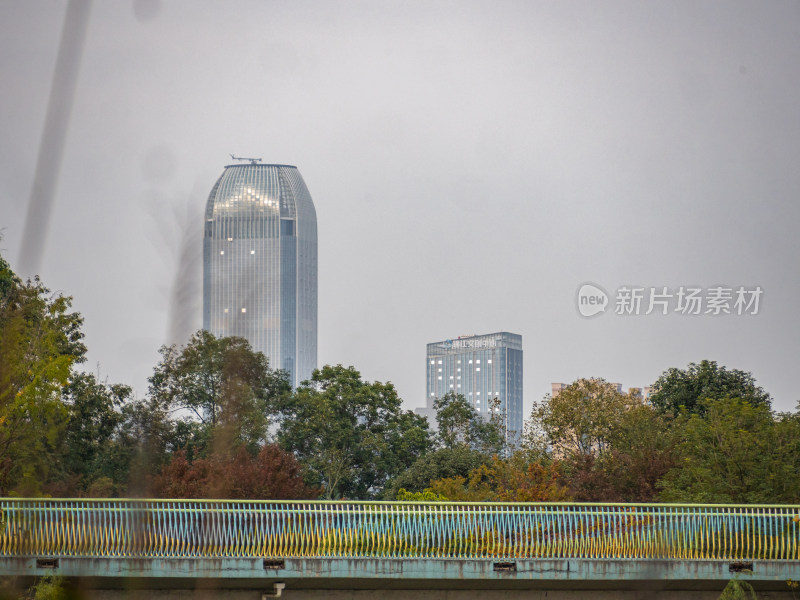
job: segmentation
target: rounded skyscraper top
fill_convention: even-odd
[[[310,377],[317,361],[317,234],[315,209],[309,191],[295,166],[251,163],[228,165],[212,189],[206,206],[204,240],[204,328],[217,336],[237,336],[246,338],[255,350],[263,352],[268,358],[271,367],[288,371],[293,386]]]

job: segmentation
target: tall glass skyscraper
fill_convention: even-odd
[[[263,352],[268,358],[271,368],[289,371],[293,386],[310,377],[317,360],[317,230],[315,209],[309,192],[297,168],[293,166],[259,163],[252,159],[250,164],[228,165],[212,189],[207,202],[204,238],[204,328],[217,336],[237,336],[246,338],[255,350]]]
[[[427,344],[426,363],[426,407],[417,409],[417,413],[427,417],[430,423],[435,426],[434,400],[450,392],[463,395],[483,418],[489,419],[492,402],[496,399],[498,403],[497,409],[505,416],[505,427],[510,441],[522,433],[523,421],[523,364],[522,335],[505,332],[498,332],[490,334],[465,336]]]

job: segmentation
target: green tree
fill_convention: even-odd
[[[278,439],[282,447],[294,453],[306,469],[309,484],[323,487],[326,498],[366,499],[380,494],[387,481],[403,471],[430,446],[427,424],[423,418],[401,408],[401,401],[391,383],[365,382],[354,367],[325,366],[313,372],[311,380],[303,383],[282,407],[282,418]]]
[[[434,451],[419,457],[405,470],[388,483],[383,497],[388,500],[395,499],[400,489],[405,489],[410,493],[422,493],[436,480],[461,477],[465,478],[475,469],[490,462],[492,455],[503,453],[506,449],[502,414],[495,412],[496,404],[490,406],[493,410],[489,421],[483,418],[462,395],[450,392],[434,401],[438,430],[434,437],[434,445],[439,447]]]
[[[770,395],[758,386],[750,373],[718,366],[714,361],[702,360],[700,364],[690,363],[685,370],[671,368],[664,372],[654,384],[654,392],[649,399],[650,404],[661,412],[677,416],[683,408],[690,413],[701,412],[704,408],[703,400],[710,399],[737,398],[753,405],[763,405],[769,408],[771,403]]]
[[[677,424],[680,428],[679,460],[660,482],[662,501],[716,503],[795,503],[800,501],[800,454],[797,448],[800,431],[798,415],[773,415],[764,403],[754,405],[744,400],[733,398],[724,398],[717,400],[703,400],[701,410],[695,413],[684,411]]]
[[[266,356],[259,352],[254,352],[245,339],[236,337],[217,338],[209,332],[202,330],[195,333],[184,347],[165,346],[160,349],[162,359],[149,379],[149,395],[152,402],[170,414],[178,410],[189,411],[202,426],[201,430],[214,445],[214,450],[231,453],[243,443],[253,454],[266,441],[269,424],[269,416],[291,391],[286,372],[270,370]],[[203,454],[211,450],[200,447]]]
[[[76,596],[73,592],[65,587],[62,577],[57,576],[48,576],[40,579],[30,588],[28,596],[32,600],[69,600]]]
[[[23,282],[15,275],[6,261],[0,257],[0,496],[16,493],[28,495],[40,494],[41,483],[47,479],[54,452],[67,421],[67,411],[60,397],[61,388],[67,384],[73,365],[84,360],[86,350],[81,330],[82,318],[77,312],[70,312],[71,298],[51,293],[37,278]]]
[[[434,406],[438,428],[437,437],[439,447],[452,449],[458,446],[465,446],[475,450],[489,454],[499,453],[503,450],[505,441],[499,419],[485,420],[472,406],[463,395],[449,392],[443,396],[435,399]]]
[[[543,434],[543,439],[554,455],[558,457],[567,457],[577,455],[589,455],[598,456],[610,450],[613,437],[620,427],[626,411],[637,403],[636,397],[618,392],[615,387],[604,379],[579,379],[565,388],[556,397],[546,396],[543,401],[534,405],[530,420]]]
[[[200,454],[199,448],[206,449],[207,430],[200,424],[187,419],[175,420],[165,408],[151,399],[136,399],[122,407],[123,420],[116,438],[116,443],[113,447],[113,461],[118,467],[119,479],[130,497],[153,496],[153,480],[171,460],[174,454],[180,450],[185,450],[192,456]]]
[[[411,493],[420,493],[430,487],[432,481],[440,479],[456,477],[467,477],[471,471],[490,461],[491,456],[463,445],[457,445],[452,448],[441,448],[435,451],[422,455],[387,484],[383,497],[387,500],[395,500],[400,489],[404,489]]]
[[[757,596],[751,583],[735,578],[728,582],[718,600],[757,600]]]
[[[116,487],[124,485],[128,470],[119,461],[118,436],[124,417],[121,409],[131,398],[131,388],[124,385],[109,385],[98,382],[93,374],[85,373],[75,373],[63,391],[62,398],[67,408],[67,425],[57,463],[59,473],[56,480],[48,486],[53,493],[63,496],[80,496],[85,494],[95,481],[105,477],[110,483],[104,486],[110,494]]]
[[[446,502],[450,501],[448,498],[433,492],[429,489],[427,489],[422,492],[410,492],[402,488],[398,490],[395,498],[397,501],[412,502]]]

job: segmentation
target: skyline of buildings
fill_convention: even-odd
[[[523,425],[523,364],[522,335],[505,332],[497,332],[483,335],[468,335],[427,344],[426,359],[426,406],[416,409],[416,413],[426,417],[432,428],[436,428],[434,401],[449,392],[463,395],[482,417],[489,419],[493,400],[498,399],[497,409],[504,415],[505,421],[504,425],[509,438],[521,434]]]
[[[295,166],[276,164],[262,164],[256,159],[249,159],[249,164],[228,164],[210,192],[206,205],[203,250],[203,328],[218,336],[239,336],[248,340],[254,350],[264,352],[271,368],[287,370],[293,387],[310,377],[317,364],[318,259],[316,211],[304,180]]]
[[[226,165],[212,189],[206,202],[203,256],[203,327],[217,336],[240,336],[248,340],[254,350],[264,352],[272,368],[287,370],[293,387],[310,377],[317,364],[317,271],[318,267],[316,210],[304,180],[295,166],[279,164],[261,164],[258,159],[245,159],[250,163]],[[489,419],[492,400],[497,399],[499,411],[504,412],[506,431],[521,433],[524,419],[522,337],[509,331],[481,335],[469,335],[427,344],[426,361],[426,406],[415,409],[436,428],[434,400],[449,391],[464,395],[479,414]],[[551,395],[556,396],[567,384],[551,383]],[[650,388],[635,388],[646,399],[650,394]],[[623,385],[612,383],[619,392]]]

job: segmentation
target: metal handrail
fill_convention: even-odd
[[[598,559],[637,559],[800,560],[800,505],[754,505],[566,503],[445,503],[345,501],[266,501],[95,499],[0,499],[4,524],[0,533],[0,557],[61,556],[101,558],[194,557],[343,557],[493,559],[577,558]]]

